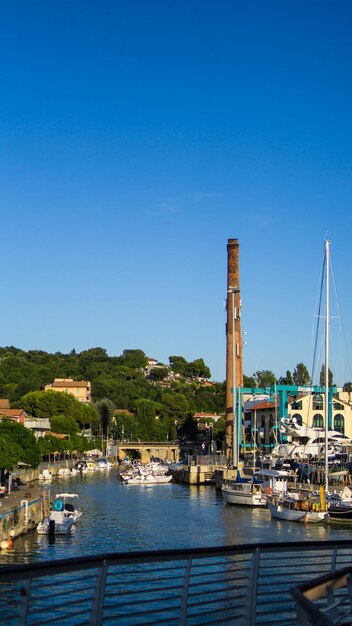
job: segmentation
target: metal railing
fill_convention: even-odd
[[[352,567],[348,567],[333,573],[322,576],[307,583],[305,583],[291,590],[291,594],[295,600],[298,622],[299,626],[334,626],[352,624]]]
[[[85,625],[94,626],[112,624],[124,626],[155,625],[191,626],[226,624],[238,626],[253,626],[268,623],[289,626],[297,623],[295,603],[289,590],[318,576],[351,565],[352,542],[347,541],[309,542],[229,546],[213,548],[106,554],[30,564],[4,566],[0,568],[0,624],[22,626],[56,624],[72,626]]]

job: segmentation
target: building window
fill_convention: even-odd
[[[302,410],[302,401],[293,401],[291,404],[291,409],[294,410]]]
[[[339,432],[343,434],[344,434],[344,416],[340,414],[336,414],[334,418],[334,429]]]
[[[292,415],[292,419],[295,419],[297,423],[298,424],[302,426],[302,416],[300,414],[296,413]]]
[[[313,410],[323,410],[323,399],[322,395],[318,394],[314,394],[313,397]]]
[[[324,419],[322,415],[320,414],[315,414],[313,418],[313,423],[312,421],[313,428],[323,428],[324,426]]]
[[[343,404],[337,402],[333,402],[333,409],[336,410],[343,411],[344,409],[344,405],[341,405]]]

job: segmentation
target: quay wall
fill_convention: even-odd
[[[0,543],[19,536],[35,528],[40,521],[49,513],[50,507],[50,483],[41,483],[38,479],[44,468],[48,469],[53,476],[57,475],[59,469],[63,467],[69,467],[74,464],[69,461],[63,461],[60,463],[51,464],[45,463],[41,464],[38,469],[28,468],[16,468],[16,471],[12,472],[12,478],[20,478],[20,487],[9,492],[5,497],[0,499]]]
[[[172,471],[173,478],[175,482],[192,485],[211,484],[216,484],[216,478],[215,480],[216,473],[220,471],[218,465],[213,465],[209,464],[203,465],[196,464],[198,465],[184,465],[174,469]]]
[[[11,502],[1,502],[0,515],[0,543],[15,538],[35,528],[40,521],[47,515],[50,508],[50,492],[48,488],[44,488],[41,492],[37,490],[32,492],[28,492],[22,489],[15,493],[12,497],[10,493]]]

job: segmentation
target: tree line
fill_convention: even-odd
[[[73,451],[84,452],[92,446],[82,432],[89,433],[98,440],[110,436],[115,439],[172,440],[182,436],[193,439],[197,433],[197,425],[193,416],[198,412],[213,413],[224,416],[214,425],[214,432],[220,446],[224,437],[226,402],[226,382],[205,383],[210,377],[210,370],[201,358],[189,362],[182,356],[169,356],[169,365],[158,363],[157,367],[147,368],[148,358],[141,349],[126,349],[120,356],[109,356],[104,348],[96,347],[77,353],[74,349],[68,354],[57,352],[53,354],[38,350],[25,351],[14,347],[0,348],[0,397],[9,398],[12,408],[23,408],[29,416],[50,418],[52,434],[40,439],[33,448],[39,453],[31,459],[31,465],[44,455],[48,456],[54,452]],[[299,363],[292,373],[287,371],[286,376],[278,378],[269,370],[256,371],[252,376],[244,376],[244,386],[254,388],[283,384],[302,386],[311,384],[309,372],[303,363]],[[92,405],[85,405],[79,402],[71,395],[53,391],[42,391],[44,385],[52,382],[56,378],[72,378],[76,380],[89,380],[92,385]],[[10,456],[8,442],[11,433],[18,433],[7,423],[6,432],[0,430],[0,467],[7,467],[15,458],[27,463],[15,436],[13,452]],[[324,385],[325,373],[322,367],[320,382]],[[329,370],[329,385],[334,380]],[[351,383],[346,383],[345,388],[349,390]],[[0,425],[4,429],[5,419]],[[60,439],[57,434],[66,436]]]

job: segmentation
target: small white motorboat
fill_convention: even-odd
[[[112,463],[106,458],[104,457],[99,459],[95,462],[96,468],[97,469],[111,469],[112,465]]]
[[[73,527],[78,521],[82,515],[82,511],[74,505],[73,501],[79,498],[78,494],[70,493],[60,493],[55,496],[55,501],[53,507],[48,516],[38,523],[37,528],[38,534],[45,535],[65,535],[70,533]]]

